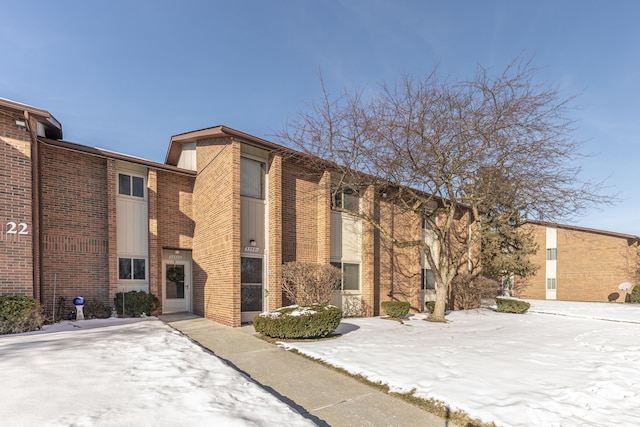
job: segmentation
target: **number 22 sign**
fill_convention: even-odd
[[[0,240],[2,240],[2,234],[6,236],[7,240],[11,239],[12,240],[16,240],[18,236],[25,235],[29,234],[27,223],[22,222],[7,221],[5,226],[5,230],[0,230],[5,232],[0,234]]]

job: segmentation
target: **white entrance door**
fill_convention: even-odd
[[[192,309],[191,304],[192,295],[190,262],[182,261],[163,263],[163,313],[182,312],[191,312]]]

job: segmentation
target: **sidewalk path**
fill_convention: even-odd
[[[456,427],[452,423],[357,381],[349,377],[256,337],[252,326],[233,328],[193,315],[160,315],[161,320],[187,336],[260,384],[267,390],[320,426],[397,426]]]

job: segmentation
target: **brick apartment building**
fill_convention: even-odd
[[[628,282],[636,286],[640,281],[640,237],[631,235],[566,225],[529,221],[522,226],[532,234],[539,249],[532,259],[533,263],[539,267],[536,275],[525,280],[516,277],[514,284],[517,296],[523,298],[575,301],[608,301],[609,295],[619,293],[619,302],[624,301],[625,293],[619,289],[620,284]]]
[[[33,295],[51,313],[56,299],[61,296],[69,300],[78,295],[110,305],[118,291],[141,290],[155,294],[161,300],[163,312],[190,312],[236,327],[261,312],[282,306],[281,271],[283,263],[294,261],[330,263],[343,270],[342,290],[334,292],[333,302],[351,314],[378,315],[381,301],[395,299],[409,301],[415,311],[423,310],[425,300],[434,299],[433,283],[419,248],[398,249],[387,243],[370,224],[331,209],[332,172],[309,170],[302,154],[222,125],[172,136],[164,164],[64,141],[61,124],[47,111],[0,98],[0,253],[0,294]],[[340,193],[341,201],[376,214],[384,225],[393,222],[396,233],[429,240],[429,234],[418,216],[401,213],[370,188],[355,196],[347,191]],[[463,259],[459,268],[463,271],[476,264]],[[460,223],[467,227],[468,215],[461,215]]]

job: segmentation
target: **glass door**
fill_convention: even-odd
[[[252,320],[254,316],[264,311],[263,309],[264,305],[263,266],[263,257],[241,257],[241,303],[242,321],[245,322]]]
[[[164,263],[164,291],[163,312],[167,313],[174,312],[190,312],[191,295],[190,294],[190,274],[187,263],[181,262],[172,264]]]

